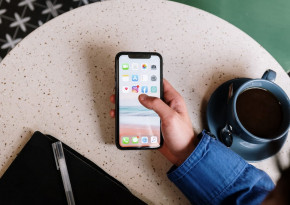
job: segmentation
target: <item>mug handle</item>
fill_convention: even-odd
[[[262,77],[262,79],[263,79],[274,82],[276,78],[276,72],[270,69],[269,69],[266,71],[265,72]]]

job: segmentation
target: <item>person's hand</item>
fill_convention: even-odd
[[[178,166],[182,164],[192,152],[198,143],[196,137],[195,139],[194,133],[184,100],[180,94],[173,88],[167,80],[163,80],[164,88],[164,97],[165,103],[160,99],[156,97],[152,97],[145,94],[140,94],[139,99],[140,103],[146,108],[154,110],[159,116],[161,120],[161,128],[162,134],[164,138],[164,142],[163,146],[159,149],[162,154],[170,161],[174,164]],[[113,103],[115,103],[115,95],[112,95],[109,100]],[[110,112],[111,117],[115,117],[115,111],[113,108]]]

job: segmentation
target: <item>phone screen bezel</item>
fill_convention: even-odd
[[[128,55],[130,59],[131,58],[142,59],[147,59],[151,57],[151,55],[155,55],[159,57],[160,59],[160,99],[164,101],[163,94],[163,61],[162,57],[159,53],[155,52],[120,52],[116,55],[115,60],[115,129],[115,142],[118,149],[123,150],[142,150],[155,149],[159,149],[163,144],[163,138],[161,130],[161,120],[160,123],[160,146],[158,147],[122,147],[119,143],[119,60],[120,56],[124,55]]]

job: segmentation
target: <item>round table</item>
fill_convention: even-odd
[[[270,68],[278,72],[276,81],[290,97],[289,77],[271,55],[245,33],[221,19],[201,10],[174,2],[155,0],[119,0],[92,4],[73,10],[50,21],[33,32],[17,45],[3,60],[0,65],[0,170],[1,177],[31,136],[33,132],[37,130],[54,136],[85,156],[128,187],[135,195],[150,204],[188,204],[189,202],[177,188],[167,178],[166,173],[172,165],[157,151],[119,151],[114,144],[115,130],[114,120],[109,117],[109,110],[114,107],[109,101],[109,97],[114,91],[114,59],[117,52],[124,51],[156,51],[162,54],[164,61],[164,76],[185,98],[196,134],[205,127],[205,109],[210,96],[219,85],[230,79],[238,77],[260,78],[265,70]],[[265,171],[276,181],[279,176],[272,158],[253,164]],[[283,162],[287,164],[290,144],[288,139],[280,153]]]

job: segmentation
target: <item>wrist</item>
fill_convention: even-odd
[[[199,139],[197,137],[193,137],[192,139],[184,149],[181,154],[177,157],[178,159],[175,164],[176,166],[180,166],[191,154],[197,146],[199,142]]]

